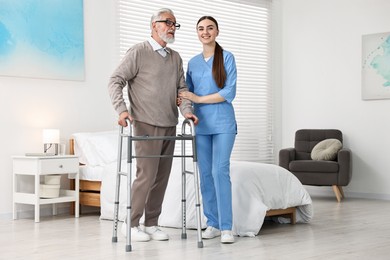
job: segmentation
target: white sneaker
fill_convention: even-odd
[[[162,241],[169,240],[169,236],[164,232],[160,230],[157,226],[152,226],[150,227],[145,227],[145,233],[149,235],[154,240]]]
[[[131,240],[137,242],[145,242],[150,241],[150,236],[143,231],[140,226],[136,226],[138,227],[132,227],[131,230]],[[121,232],[126,238],[127,234],[126,232],[127,230],[127,224],[124,222],[121,227]]]
[[[221,236],[221,243],[228,244],[234,243],[234,237],[232,233],[232,231],[228,230],[223,230]]]
[[[211,239],[221,235],[221,234],[220,230],[211,226],[208,226],[205,231],[202,232],[202,238],[205,239]]]

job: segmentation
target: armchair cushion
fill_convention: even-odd
[[[337,162],[333,161],[328,161],[322,160],[318,161],[312,160],[295,160],[290,162],[289,167],[290,171],[295,172],[301,172],[322,173],[337,173],[339,170],[339,165]]]
[[[342,143],[337,139],[329,138],[331,139],[326,139],[320,142],[316,145],[314,147],[311,153],[311,158],[314,160],[320,160],[331,161],[336,159],[338,151],[342,149]]]

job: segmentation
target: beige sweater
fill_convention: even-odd
[[[109,94],[114,108],[118,114],[128,110],[124,101],[123,94],[123,89],[128,83],[129,89],[128,93],[130,102],[130,113],[134,120],[157,126],[164,127],[176,126],[178,122],[178,109],[176,103],[176,99],[179,92],[188,90],[185,81],[182,60],[179,54],[175,51],[170,49],[170,53],[163,57],[153,49],[149,42],[146,41],[135,45],[129,49],[120,64],[110,78],[108,86]],[[183,115],[193,111],[190,101],[184,101],[180,106],[180,110]]]

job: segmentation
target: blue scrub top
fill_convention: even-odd
[[[237,127],[234,110],[232,102],[236,94],[236,86],[237,74],[235,60],[233,54],[227,51],[223,50],[224,62],[227,78],[224,87],[220,89],[213,78],[212,73],[212,68],[214,57],[212,57],[206,62],[202,54],[197,55],[189,61],[187,70],[186,81],[190,91],[199,96],[203,96],[218,93],[226,100],[223,102],[211,104],[194,104],[194,109],[195,115],[199,118],[199,122],[196,128],[196,134],[205,134],[237,133]]]

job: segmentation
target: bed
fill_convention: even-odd
[[[303,186],[295,176],[285,169],[276,165],[260,163],[239,161],[231,161],[232,196],[233,202],[233,234],[241,236],[254,236],[258,234],[267,216],[280,223],[309,223],[313,216],[313,210],[311,198]],[[100,207],[100,219],[113,220],[115,188],[116,184],[118,131],[106,131],[104,132],[76,133],[72,135],[71,143],[71,152],[79,156],[80,166],[80,205]],[[159,225],[167,227],[181,228],[182,209],[181,204],[181,160],[174,158],[171,175],[165,196],[159,221]],[[193,176],[187,174],[187,209],[186,220],[187,228],[196,228],[195,196]],[[124,220],[126,211],[126,182],[124,179],[121,183],[119,207],[119,220]],[[202,228],[206,227],[206,217],[202,214]],[[122,163],[123,171],[127,166],[125,159]],[[135,162],[133,165],[132,174],[135,179]],[[191,167],[193,162],[188,161],[186,166]],[[125,151],[121,158],[126,158]]]

